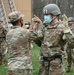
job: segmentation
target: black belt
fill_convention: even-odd
[[[56,59],[57,58],[61,60],[61,64],[62,62],[62,55],[58,53],[54,54],[53,56],[49,57],[44,57],[43,55],[43,62],[49,62]]]
[[[5,37],[0,37],[1,38],[7,38]]]
[[[42,63],[43,61],[43,66],[45,66],[45,62],[48,62],[48,67],[47,65],[46,71],[48,71],[49,72],[50,62],[51,61],[56,59],[57,58],[61,60],[60,64],[61,62],[62,64],[62,55],[61,55],[58,53],[54,54],[53,56],[49,57],[44,57],[43,55],[42,60],[43,60]],[[49,73],[48,74],[49,75]]]

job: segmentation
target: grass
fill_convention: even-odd
[[[34,46],[32,50],[32,56],[33,68],[33,75],[38,75],[39,67],[39,59],[40,49],[36,44],[32,45]],[[7,75],[7,70],[4,66],[0,66],[0,75]],[[74,75],[74,67],[70,73],[65,73],[65,75]],[[65,64],[65,66],[66,66],[66,65]]]
[[[0,66],[0,75],[7,75],[7,71],[6,67],[5,67],[1,65]]]

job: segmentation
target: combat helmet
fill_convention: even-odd
[[[46,5],[43,9],[43,14],[47,14],[60,15],[61,13],[61,12],[59,8],[56,4],[50,4]]]
[[[3,18],[0,18],[0,22],[3,22]]]
[[[74,22],[74,18],[73,17],[69,17],[68,20],[68,22]]]

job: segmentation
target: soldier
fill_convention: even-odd
[[[26,29],[29,29],[31,24],[29,21],[26,21],[25,23]]]
[[[12,25],[9,19],[7,20],[8,24],[4,26],[7,31],[9,31],[12,27]]]
[[[58,21],[59,16],[61,13],[60,9],[59,8],[56,4],[50,4],[46,5],[43,9],[44,19],[44,24],[46,24],[46,25],[45,29],[44,26],[43,26],[41,21],[36,15],[32,20],[35,25],[33,26],[38,25],[37,27],[37,31],[35,28],[36,31],[35,36],[38,36],[36,37],[42,40],[42,41],[40,45],[41,45],[41,60],[39,72],[39,75],[64,75],[65,70],[64,69],[62,61],[62,57],[63,45],[65,44],[63,38],[64,34],[65,35],[67,39],[69,44],[71,44],[73,40],[74,36],[69,27],[68,28],[68,23],[67,18],[64,14],[63,17],[63,21],[61,22],[62,21]],[[32,26],[31,28],[33,28]],[[39,27],[41,28],[38,28]]]
[[[8,18],[8,26],[7,24],[8,28],[8,31],[11,30],[12,26],[13,26]]]
[[[28,21],[26,21],[25,24],[25,28],[28,29],[30,28],[31,23]],[[33,43],[32,45],[33,41],[31,41],[31,48],[33,48]]]
[[[67,71],[65,72],[70,72],[71,70],[72,62],[74,65],[74,56],[73,58],[74,54],[74,51],[72,47],[70,49],[67,45],[66,53],[67,51],[67,63],[68,61]],[[69,17],[68,20],[69,27],[70,27],[73,33],[74,33],[74,18],[73,17]]]
[[[5,55],[6,47],[6,36],[7,32],[2,23],[3,22],[1,18],[0,19],[0,65],[6,65],[6,53]]]
[[[30,45],[29,34],[29,30],[25,29],[21,26],[23,26],[23,21],[22,17],[23,17],[25,16],[20,13],[21,12],[16,11],[11,13],[10,13],[8,17],[11,22],[12,26],[13,25],[11,30],[7,33],[6,42],[7,40],[8,50],[8,75],[32,75],[32,63],[31,58]]]

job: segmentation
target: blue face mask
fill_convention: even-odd
[[[53,20],[49,17],[51,16],[44,16],[44,22],[42,23],[49,23]]]

